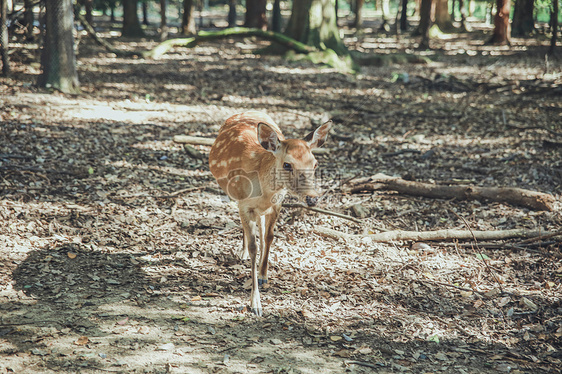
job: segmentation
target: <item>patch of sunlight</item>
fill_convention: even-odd
[[[281,74],[304,75],[310,74],[311,75],[315,75],[319,73],[319,72],[317,67],[305,68],[296,67],[278,66],[268,66],[264,68],[266,71]],[[321,73],[326,73],[334,71],[338,71],[335,69],[323,68]]]

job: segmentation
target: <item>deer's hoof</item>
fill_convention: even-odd
[[[268,278],[262,279],[263,278],[258,278],[258,285],[261,286],[267,283],[268,280],[266,279]]]
[[[259,308],[251,308],[252,313],[259,317],[263,316],[262,315],[262,309],[261,307]]]

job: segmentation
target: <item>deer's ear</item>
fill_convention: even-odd
[[[259,123],[257,128],[257,132],[258,140],[261,146],[268,151],[272,152],[276,152],[279,148],[280,144],[280,141],[276,132],[268,125],[264,123]]]
[[[329,132],[334,122],[330,120],[319,127],[314,131],[309,134],[303,139],[308,143],[312,149],[320,147],[324,144],[327,138]]]

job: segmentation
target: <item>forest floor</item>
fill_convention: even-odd
[[[34,87],[38,71],[37,53],[25,44],[14,45],[14,77],[0,80],[0,355],[0,372],[31,373],[77,372],[164,373],[428,373],[558,373],[562,364],[562,251],[560,238],[532,241],[512,240],[481,243],[462,241],[373,243],[369,238],[335,240],[315,234],[314,227],[325,227],[358,235],[391,230],[425,231],[448,228],[482,230],[523,229],[553,231],[562,228],[562,73],[560,58],[545,61],[546,41],[515,39],[511,48],[485,46],[486,33],[474,32],[434,40],[429,63],[363,67],[358,75],[342,75],[332,69],[273,56],[255,56],[251,50],[268,44],[252,38],[206,43],[192,49],[177,48],[157,61],[114,57],[81,35],[78,59],[82,94],[75,96],[44,92]],[[282,211],[272,251],[269,282],[262,292],[263,318],[249,314],[248,264],[235,258],[243,240],[236,207],[222,197],[205,161],[210,147],[195,146],[202,158],[192,157],[172,137],[182,134],[213,138],[228,115],[252,109],[265,111],[277,121],[287,137],[301,137],[325,119],[334,118],[336,125],[326,147],[330,153],[318,156],[324,187],[331,190],[320,207],[347,214],[363,214],[360,223],[292,208]],[[555,195],[555,210],[548,212],[491,202],[430,199],[385,192],[350,194],[351,177],[367,177],[379,172],[418,181],[483,186],[514,186]],[[367,28],[359,38],[350,34],[345,40],[352,49],[378,53],[415,52],[410,37],[378,34]],[[121,49],[147,49],[156,42],[113,40]]]

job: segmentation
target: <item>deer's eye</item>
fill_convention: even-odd
[[[293,168],[291,164],[289,163],[284,163],[283,165],[283,169],[287,171],[292,172],[293,170]]]

